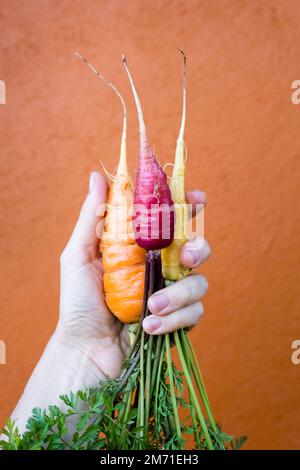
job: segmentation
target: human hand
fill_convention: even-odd
[[[96,214],[99,206],[106,202],[107,194],[107,184],[103,177],[97,172],[92,172],[90,179],[90,189],[82,208],[80,215],[72,235],[61,256],[61,286],[60,317],[56,333],[57,340],[69,347],[69,355],[74,350],[77,356],[79,350],[86,359],[85,363],[89,371],[93,370],[100,377],[117,377],[120,373],[122,361],[128,348],[128,328],[110,313],[106,305],[103,294],[102,275],[102,265],[99,255],[99,239],[96,233],[96,229],[99,218]],[[195,325],[203,313],[203,307],[199,300],[205,293],[207,288],[207,282],[205,278],[197,274],[193,274],[173,285],[168,287],[151,296],[148,302],[149,309],[153,314],[146,318],[143,323],[144,330],[151,334],[161,334],[181,328]],[[187,242],[182,248],[181,257],[182,263],[191,268],[197,267],[205,261],[211,252],[208,243],[196,238]],[[187,192],[187,201],[192,204],[206,204],[206,195],[200,191]]]
[[[128,326],[123,324],[108,310],[103,296],[102,275],[102,265],[99,255],[99,240],[96,230],[99,219],[97,215],[99,206],[106,203],[108,187],[105,180],[99,173],[93,172],[90,178],[90,189],[81,210],[79,218],[71,237],[61,256],[61,281],[60,316],[56,330],[48,343],[44,352],[35,368],[13,413],[12,417],[21,432],[25,432],[27,419],[35,405],[45,410],[50,404],[62,405],[58,396],[88,387],[96,387],[101,379],[119,376],[123,359],[128,349]],[[149,310],[153,313],[143,321],[144,329],[151,334],[160,334],[195,325],[203,313],[203,308],[199,300],[207,289],[207,282],[203,276],[192,274],[186,278],[152,295],[149,299]],[[195,268],[205,261],[210,253],[209,245],[199,239],[190,240],[182,247],[181,256],[182,263],[191,268]],[[194,204],[206,204],[206,195],[200,191],[187,192],[187,202]]]

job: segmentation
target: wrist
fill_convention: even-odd
[[[104,375],[93,359],[93,353],[86,340],[66,334],[58,327],[53,334],[46,347],[41,360],[45,357],[45,362],[52,374],[56,388],[58,383],[61,383],[64,388],[68,386],[74,391],[87,387],[96,387],[101,379],[105,379]],[[43,369],[46,366],[42,365]]]
[[[67,338],[57,330],[50,339],[44,351],[25,388],[20,400],[15,409],[12,416],[21,432],[24,432],[26,428],[26,422],[35,406],[45,410],[51,405],[56,405],[64,410],[65,406],[58,396],[66,394],[69,395],[71,391],[75,392],[86,387],[96,387],[103,376],[97,367],[81,349],[71,338]]]

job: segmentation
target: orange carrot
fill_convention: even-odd
[[[123,125],[119,163],[115,175],[111,175],[105,170],[112,182],[109,192],[106,218],[100,247],[104,272],[103,278],[105,299],[110,311],[124,323],[138,322],[140,318],[143,300],[146,251],[136,244],[132,227],[132,216],[133,190],[127,165],[126,148],[126,106],[122,96],[114,84],[101,75],[88,61],[77,53],[78,57],[84,61],[98,77],[105,81],[114,91],[120,100],[123,108]]]

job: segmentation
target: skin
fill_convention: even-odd
[[[47,408],[51,404],[61,405],[59,395],[84,388],[97,386],[99,380],[108,377],[117,377],[120,373],[122,361],[129,347],[128,327],[120,323],[110,312],[106,306],[103,296],[102,281],[102,267],[99,255],[99,239],[95,231],[100,218],[96,216],[99,207],[107,201],[107,182],[98,172],[91,172],[89,191],[85,200],[72,235],[61,256],[61,282],[60,313],[57,327],[31,377],[12,415],[22,433],[25,429],[26,421],[33,407]],[[199,300],[207,291],[207,282],[203,275],[193,274],[176,283],[176,287],[170,285],[149,299],[149,308],[152,313],[142,324],[146,332],[156,334],[170,332],[182,327],[191,327],[196,325],[203,313],[203,306]],[[208,243],[196,238],[187,242],[182,248],[181,261],[188,267],[195,268],[204,262],[211,253]],[[201,191],[187,192],[187,202],[194,204],[206,204],[206,195]]]

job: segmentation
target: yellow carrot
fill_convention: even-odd
[[[181,126],[177,141],[174,166],[170,183],[171,193],[175,208],[175,230],[174,239],[170,246],[162,250],[162,268],[164,278],[171,281],[175,281],[184,277],[189,273],[189,269],[182,265],[180,261],[180,249],[187,239],[188,208],[185,196],[185,148],[184,135],[186,116],[186,57],[183,51],[179,50],[183,55],[184,64],[183,65],[183,105]]]

